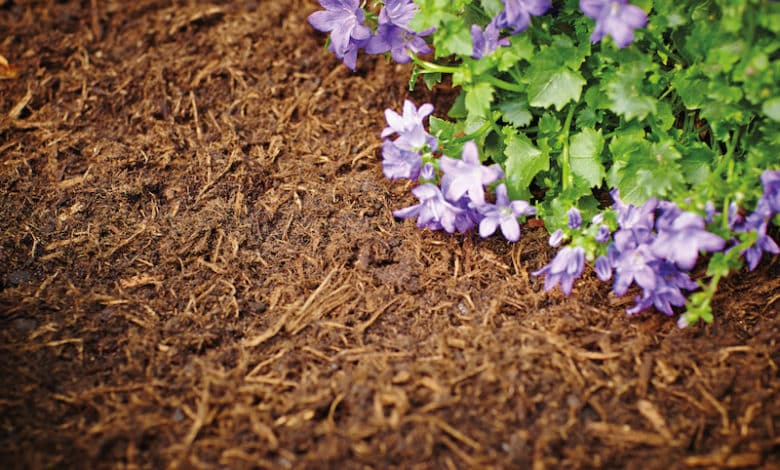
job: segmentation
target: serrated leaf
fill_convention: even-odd
[[[517,99],[519,100],[506,101],[500,104],[498,107],[502,114],[503,119],[518,128],[527,126],[531,121],[533,116],[529,111],[524,100]]]
[[[656,99],[652,97],[644,95],[640,88],[644,77],[644,73],[641,68],[636,63],[626,71],[622,70],[617,72],[611,80],[606,84],[606,92],[611,102],[610,109],[617,114],[624,116],[628,120],[646,118],[648,114],[652,114],[656,112]]]
[[[498,61],[498,70],[504,72],[509,70],[522,60],[528,60],[532,58],[534,54],[535,47],[528,36],[522,35],[515,35],[510,38],[510,46],[506,47],[499,47],[495,53]]]
[[[715,156],[714,152],[708,147],[701,143],[697,143],[687,149],[679,163],[682,169],[685,180],[689,184],[697,185],[704,184],[708,179],[710,172],[710,166]]]
[[[628,159],[626,164],[619,170],[619,179],[617,186],[620,190],[621,197],[627,202],[636,205],[643,204],[650,197],[666,198],[683,185],[682,169],[677,161],[682,157],[670,139],[661,142],[653,143],[648,149],[646,145],[641,145],[637,148],[643,148],[649,150],[646,154],[641,157],[635,154],[634,158]]]
[[[707,88],[707,81],[701,76],[696,74],[694,67],[687,70],[682,70],[675,74],[671,84],[675,89],[685,105],[687,109],[691,110],[700,108],[705,100],[705,96]]]
[[[503,11],[504,7],[502,0],[481,0],[481,4],[486,14],[490,17],[494,17]]]
[[[464,56],[470,56],[473,51],[473,46],[470,32],[461,18],[453,16],[451,19],[444,21],[442,25],[434,34],[434,41],[436,45],[435,54],[436,57],[442,57],[454,54]]]
[[[552,106],[559,111],[570,101],[578,101],[580,97],[582,89],[586,82],[580,73],[566,68],[559,68],[558,70],[545,72],[536,77],[531,78],[528,93],[530,106],[545,108]]]
[[[549,170],[549,155],[535,147],[528,137],[521,133],[511,132],[507,134],[505,151],[506,159],[505,163],[507,188],[511,199],[528,198],[530,183],[539,172]]]
[[[482,81],[470,86],[465,87],[466,96],[465,97],[465,106],[469,119],[480,117],[484,118],[488,116],[493,98],[494,89],[492,85],[487,82]]]
[[[430,134],[436,137],[440,141],[447,141],[453,139],[455,132],[455,125],[451,122],[433,116],[429,116],[429,130]]]
[[[409,27],[418,32],[431,28],[438,27],[441,22],[448,17],[452,17],[452,15],[447,15],[445,12],[449,2],[445,0],[415,0],[418,7],[418,13],[409,21]]]
[[[572,172],[576,176],[580,177],[591,187],[595,187],[600,186],[605,175],[605,170],[601,160],[601,155],[604,145],[604,139],[601,133],[591,128],[585,128],[580,132],[572,136],[570,140],[569,161]]]
[[[465,103],[465,91],[461,91],[455,99],[450,109],[447,114],[448,117],[455,119],[461,119],[466,117],[467,113]]]
[[[440,83],[442,79],[441,73],[424,73],[423,78],[424,82],[429,90],[432,90],[436,84]]]

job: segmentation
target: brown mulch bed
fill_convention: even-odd
[[[473,468],[780,468],[780,264],[777,257],[726,279],[717,298],[715,323],[680,330],[673,319],[652,311],[632,318],[624,314],[633,299],[609,296],[609,287],[586,273],[571,297],[542,292],[542,281],[529,275],[549,260],[545,229],[527,227],[518,244],[417,230],[412,222],[394,221],[391,211],[414,202],[405,185],[383,179],[378,155],[384,108],[398,109],[407,93],[408,68],[365,57],[354,75],[323,49],[324,39],[304,21],[317,5],[312,1],[163,2],[154,0],[37,2],[0,0],[0,53],[10,61],[0,81],[0,460],[5,468]],[[418,89],[411,95],[419,102],[451,99]]]

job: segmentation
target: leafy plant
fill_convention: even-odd
[[[712,320],[711,301],[720,279],[746,262],[754,270],[764,253],[777,254],[780,250],[768,231],[780,208],[780,3],[763,0],[600,0],[389,0],[361,6],[357,0],[320,0],[325,10],[309,17],[314,28],[331,32],[330,49],[354,70],[358,51],[389,54],[397,62],[413,62],[410,88],[420,79],[433,88],[446,76],[461,91],[447,115],[452,121],[430,117],[427,131],[423,121],[434,109],[405,102],[403,116],[387,110],[388,124],[382,154],[386,177],[410,178],[421,183],[412,191],[421,203],[394,213],[401,218],[416,218],[419,227],[456,232],[478,227],[483,238],[500,230],[510,242],[520,238],[519,219],[540,216],[551,233],[551,245],[561,247],[552,262],[534,274],[544,275],[546,290],[559,285],[567,295],[589,261],[600,279],[613,281],[613,292],[623,296],[633,284],[642,290],[629,314],[653,307],[669,315],[686,304],[680,325]],[[710,253],[706,280],[694,282],[689,275],[702,253]],[[612,205],[599,203],[611,195]]]

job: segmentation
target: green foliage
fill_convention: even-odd
[[[590,44],[594,23],[580,11],[576,0],[555,3],[555,13],[533,18],[526,31],[509,37],[512,43],[478,60],[472,59],[471,24],[483,26],[504,8],[502,0],[416,0],[420,10],[411,25],[418,30],[437,27],[432,39],[437,64],[416,59],[417,70],[431,87],[447,74],[462,91],[448,114],[456,123],[431,119],[431,128],[444,149],[460,148],[464,135],[481,146],[479,153],[502,165],[511,198],[531,198],[531,185],[541,187],[542,200],[535,201],[549,230],[564,226],[568,209],[578,207],[584,215],[595,213],[599,206],[592,193],[617,187],[624,202],[640,205],[650,198],[662,198],[703,214],[705,202],[724,209],[731,201],[749,209],[761,195],[759,176],[764,169],[780,169],[780,2],[757,0],[631,0],[648,14],[648,27],[636,31],[634,43],[619,50],[611,40]],[[709,273],[712,283],[691,297],[685,321],[712,320],[709,302],[720,278],[740,266],[738,249],[712,256]],[[714,222],[725,225],[723,215]]]

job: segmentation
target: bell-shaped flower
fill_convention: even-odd
[[[693,268],[697,260],[700,251],[712,252],[721,250],[725,245],[725,240],[718,236],[705,230],[705,223],[702,217],[690,212],[682,212],[667,226],[660,230],[652,243],[651,248],[654,255],[672,262],[683,269],[689,270]]]
[[[388,125],[381,133],[382,138],[398,133],[398,137],[394,142],[396,146],[402,149],[412,151],[417,151],[428,145],[432,150],[436,150],[437,140],[426,132],[422,120],[432,113],[434,109],[433,105],[427,103],[420,106],[419,109],[409,100],[405,100],[403,106],[403,114],[401,115],[390,109],[385,110],[385,115]]]
[[[518,33],[526,29],[530,25],[531,16],[540,16],[546,13],[552,5],[551,0],[504,0],[505,10],[499,14],[496,21],[499,28],[508,28],[512,30],[512,34]]]
[[[340,59],[344,57],[350,52],[350,42],[368,40],[371,35],[371,29],[363,23],[365,19],[365,12],[360,6],[360,0],[319,0],[320,5],[326,10],[312,13],[308,18],[309,23],[316,29],[322,32],[330,32],[332,49]]]
[[[500,179],[504,175],[498,164],[487,166],[482,165],[479,159],[477,145],[471,140],[464,145],[461,159],[455,159],[445,156],[440,157],[440,168],[444,174],[442,185],[444,188],[446,182],[446,190],[445,195],[449,200],[456,201],[466,194],[476,207],[485,204],[483,187]]]
[[[509,38],[499,38],[499,31],[495,18],[491,22],[487,24],[484,30],[475,24],[471,26],[472,43],[473,47],[473,52],[471,57],[475,59],[480,59],[494,52],[499,47],[506,47],[510,45]]]
[[[443,229],[449,233],[453,233],[463,227],[459,217],[463,214],[464,210],[447,201],[439,188],[433,184],[427,183],[418,186],[412,189],[412,193],[421,201],[418,204],[392,212],[395,217],[403,219],[417,217],[417,228],[427,228],[433,230]]]
[[[629,0],[580,0],[580,8],[586,16],[596,20],[595,28],[590,38],[593,43],[601,41],[606,35],[610,35],[615,43],[620,48],[625,47],[633,42],[635,29],[644,27],[647,23],[647,14],[640,8],[627,2]]]
[[[478,211],[484,216],[479,224],[479,232],[481,237],[486,238],[494,233],[499,226],[504,236],[508,241],[515,242],[520,239],[520,227],[517,219],[522,216],[527,216],[536,214],[536,208],[532,207],[527,201],[520,200],[510,201],[508,197],[506,185],[502,183],[496,187],[496,200],[495,204],[487,203],[478,207]]]
[[[776,214],[780,213],[780,170],[775,171],[769,170],[765,170],[761,176],[761,181],[764,189],[762,198],[768,203],[768,207],[772,212]]]
[[[398,148],[391,140],[384,140],[382,147],[382,159],[383,172],[386,177],[391,179],[402,178],[408,178],[413,180],[417,180],[420,174],[422,164],[422,160],[419,153],[405,150]]]
[[[389,51],[394,61],[401,64],[411,62],[410,52],[414,54],[428,54],[432,51],[424,39],[418,34],[411,32],[404,28],[389,23],[379,25],[376,34],[366,43],[366,52],[370,54],[382,54]]]
[[[644,289],[649,290],[655,289],[657,284],[656,273],[653,267],[653,263],[656,259],[650,251],[648,245],[643,244],[634,249],[621,252],[614,264],[615,276],[613,286],[613,291],[620,296],[624,295],[632,283],[635,282]]]
[[[559,285],[562,291],[565,295],[569,295],[573,287],[573,282],[581,275],[584,268],[585,258],[585,250],[581,247],[576,247],[566,246],[559,251],[551,262],[540,270],[532,273],[533,276],[545,275],[545,283],[544,287],[545,291],[549,291]]]

